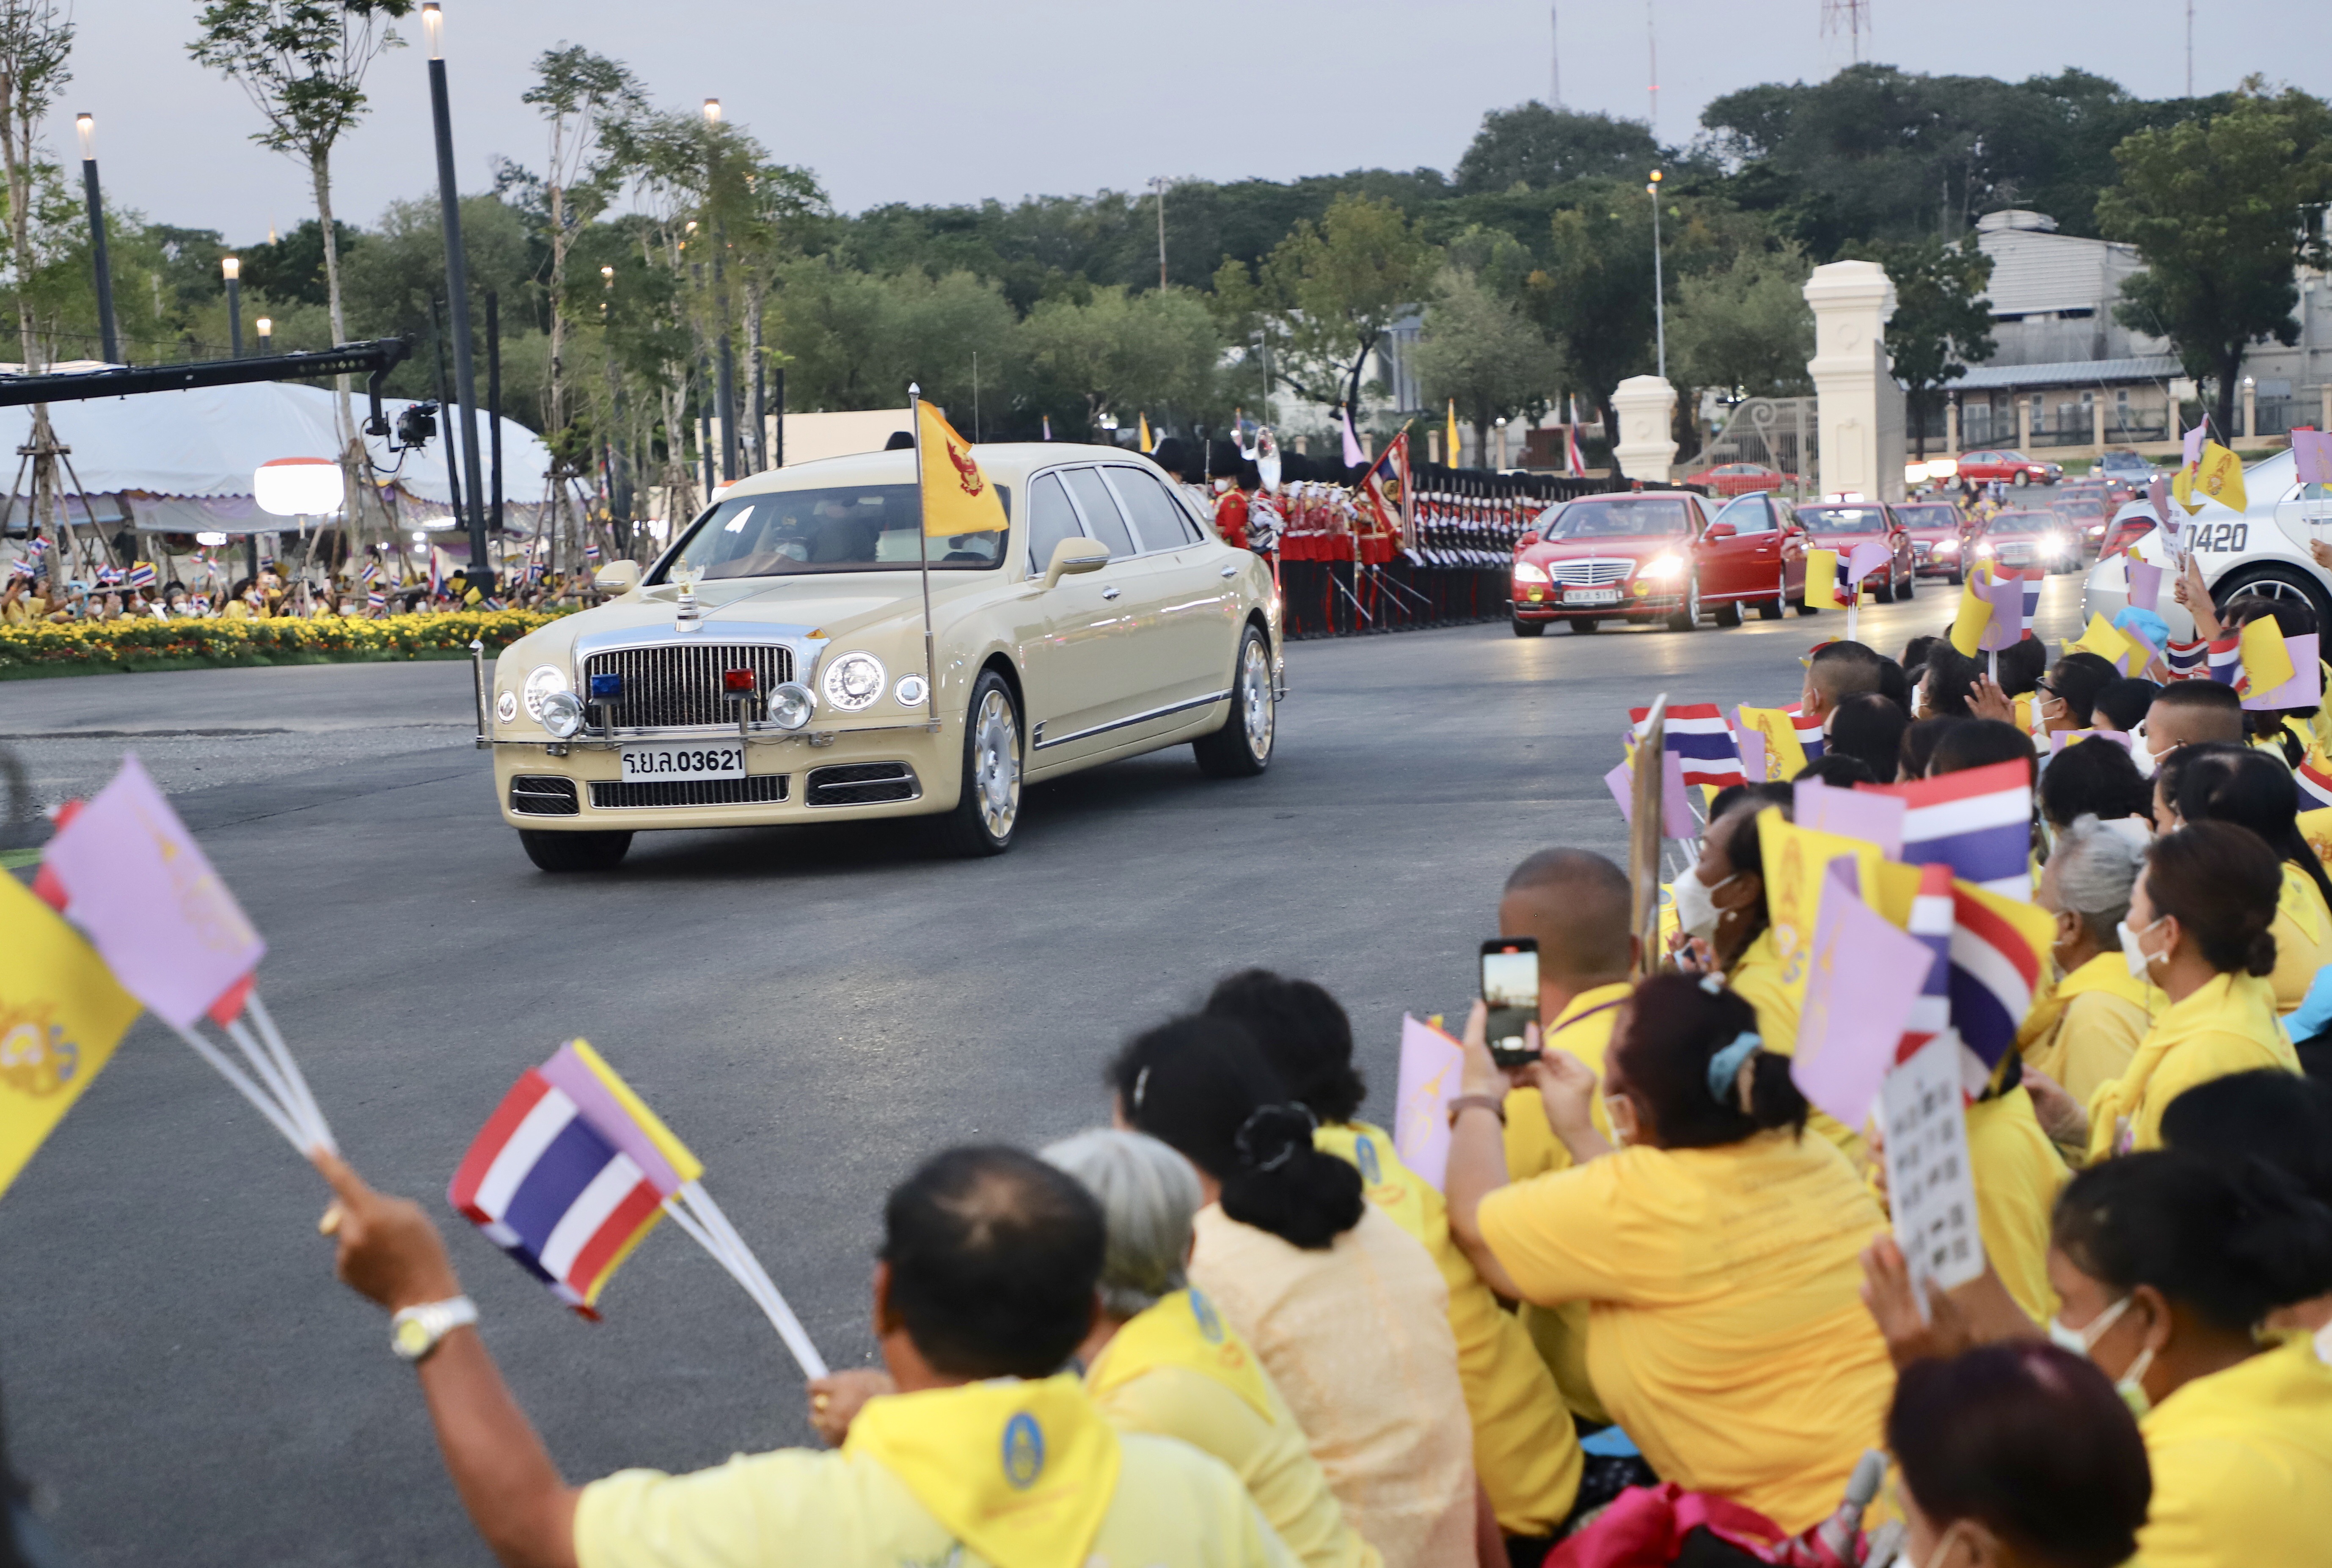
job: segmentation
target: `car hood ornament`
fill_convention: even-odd
[[[701,624],[701,611],[695,590],[703,575],[702,568],[679,568],[671,573],[671,578],[678,587],[676,604],[675,626],[681,630],[692,630]]]

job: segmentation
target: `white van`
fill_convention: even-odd
[[[2332,542],[2332,487],[2299,483],[2295,455],[2287,450],[2245,469],[2246,510],[2240,512],[2211,500],[2187,520],[2196,564],[2219,605],[2241,591],[2300,598],[2311,606],[2320,626],[2332,629],[2332,574],[2316,564],[2308,547],[2314,538]],[[2093,566],[2085,583],[2083,617],[2103,613],[2109,619],[2128,602],[2125,557],[2117,554]],[[2165,576],[2157,607],[2175,640],[2191,640],[2194,633],[2191,617],[2174,600],[2171,579]],[[2172,565],[2158,525],[2134,547],[2139,560],[2169,569]],[[2141,500],[2120,508],[2114,521],[2153,513]]]

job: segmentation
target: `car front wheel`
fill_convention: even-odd
[[[2012,482],[2013,485],[2020,488],[2028,486],[2031,482],[2030,473],[2020,471],[2013,475]]]
[[[1009,686],[997,671],[989,668],[976,680],[967,711],[961,782],[957,805],[940,823],[947,848],[962,856],[976,857],[1001,854],[1011,846],[1021,800],[1022,745],[1020,722]]]
[[[632,831],[553,831],[518,829],[521,846],[530,861],[541,871],[553,874],[612,870],[622,862],[634,837]]]
[[[1668,623],[1669,629],[1680,632],[1691,632],[1697,628],[1702,609],[1701,598],[1696,571],[1688,576],[1682,607],[1669,617]]]
[[[1235,666],[1230,711],[1221,729],[1193,742],[1193,754],[1201,771],[1213,778],[1252,777],[1263,773],[1269,766],[1276,737],[1276,712],[1268,645],[1262,631],[1251,624],[1244,629]]]
[[[1533,637],[1543,636],[1545,633],[1547,623],[1544,621],[1529,621],[1517,617],[1513,617],[1511,622],[1514,635],[1519,637]]]

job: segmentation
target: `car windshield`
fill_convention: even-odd
[[[1912,503],[1899,506],[1896,509],[1898,521],[1907,528],[1951,528],[1956,526],[1958,520],[1957,509],[1946,503]]]
[[[1809,507],[1802,505],[1797,508],[1798,516],[1811,531],[1820,534],[1880,534],[1886,531],[1885,512],[1878,506],[1825,505]]]
[[[724,499],[702,516],[652,579],[663,583],[676,568],[698,569],[706,579],[861,571],[913,571],[923,561],[919,488],[912,483],[870,483],[788,491]],[[969,533],[929,540],[930,563],[934,570],[989,569],[1003,561],[1008,530]],[[1000,484],[996,491],[1009,515],[1010,496]]]
[[[1987,531],[1993,534],[2043,531],[2054,526],[2058,521],[2052,513],[2035,511],[2014,511],[1998,513],[1988,525]]]
[[[1579,500],[1565,505],[1544,536],[1550,540],[1575,540],[1679,535],[1688,531],[1688,506],[1683,500],[1662,497],[1628,496]]]

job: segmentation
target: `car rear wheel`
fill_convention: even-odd
[[[1669,617],[1668,623],[1669,629],[1680,632],[1692,632],[1697,628],[1702,608],[1696,571],[1688,576],[1682,607]]]
[[[968,706],[961,785],[956,807],[939,821],[941,839],[949,850],[966,858],[999,855],[1010,847],[1016,830],[1021,795],[1022,749],[1020,722],[1009,686],[996,670],[983,670],[974,685]]]
[[[2332,623],[2332,598],[2318,585],[2304,580],[2297,569],[2265,566],[2240,569],[2221,580],[2212,590],[2214,604],[2222,607],[2241,593],[2305,604],[2312,610],[2319,626]]]
[[[1268,646],[1263,633],[1251,624],[1244,631],[1235,668],[1230,712],[1220,731],[1193,742],[1193,754],[1202,772],[1216,778],[1252,777],[1263,773],[1270,763],[1276,735],[1276,713]]]
[[[521,846],[530,861],[541,871],[553,874],[612,870],[624,860],[634,835],[630,830],[592,831],[554,831],[518,829]]]
[[[2020,488],[2028,486],[2031,482],[2030,473],[2020,471],[2013,475],[2012,483],[2015,486]]]
[[[1531,621],[1515,617],[1511,620],[1514,635],[1519,637],[1536,637],[1544,636],[1547,626],[1546,621]]]

